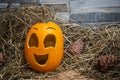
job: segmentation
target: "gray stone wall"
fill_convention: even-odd
[[[22,3],[23,4],[35,4],[33,3],[40,4],[44,4],[49,6],[53,6],[57,12],[56,14],[59,18],[60,20],[64,22],[68,22],[71,21],[69,22],[85,23],[94,23],[101,22],[99,23],[104,22],[102,23],[108,22],[106,23],[111,22],[120,22],[120,0],[0,0],[0,8],[5,8],[9,5],[8,3],[12,4],[11,5],[10,8],[20,7]]]

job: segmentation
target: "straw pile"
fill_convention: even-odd
[[[71,24],[73,25],[68,25],[64,27],[63,28],[65,36],[65,51],[66,55],[63,61],[64,67],[69,70],[70,69],[74,69],[80,73],[85,74],[87,73],[87,76],[91,77],[95,79],[102,80],[104,79],[109,80],[114,80],[112,79],[118,80],[120,79],[119,74],[120,76],[120,58],[119,60],[120,54],[120,36],[120,24],[114,24],[105,26],[97,27],[85,27],[78,25],[77,25]],[[107,71],[105,71],[105,73],[100,71],[93,66],[95,66],[94,61],[99,57],[103,56],[105,55],[113,55],[117,56],[118,61],[117,65],[115,64],[113,68]],[[84,48],[81,54],[73,56],[71,55],[67,52],[67,48],[74,42],[78,40],[79,39],[81,39],[84,43]],[[110,62],[114,61],[113,58]],[[107,64],[108,60],[106,63]]]
[[[112,79],[119,80],[120,78],[120,65],[119,58],[117,64],[113,66],[113,68],[104,73],[94,68],[94,60],[100,56],[108,54],[112,54],[118,57],[120,56],[120,24],[115,24],[99,27],[87,27],[76,24],[60,24],[58,23],[61,27],[63,31],[65,40],[64,45],[65,43],[64,57],[62,62],[59,68],[52,72],[46,73],[37,73],[30,69],[24,57],[24,45],[25,37],[28,31],[31,26],[32,25],[38,22],[45,22],[50,20],[54,20],[54,10],[44,6],[27,6],[15,9],[0,10],[1,13],[0,18],[0,52],[2,52],[5,56],[5,63],[1,66],[0,67],[0,79],[4,80],[33,79],[43,79],[47,77],[52,76],[66,70],[74,70],[80,73],[80,74],[84,74],[95,79],[101,79],[99,80],[105,79],[109,80]],[[67,52],[68,47],[73,43],[79,39],[81,39],[84,43],[84,47],[82,53],[78,55],[73,56]]]

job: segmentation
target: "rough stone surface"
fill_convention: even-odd
[[[119,6],[120,8],[120,0],[70,0],[70,8],[73,9],[87,9],[94,8],[107,7],[118,7]]]
[[[115,22],[120,22],[120,0],[113,0],[115,1],[111,0],[98,0],[100,1],[96,0],[71,0],[70,3],[70,14],[71,12],[70,19],[69,17],[70,22],[83,23],[88,23],[86,24],[91,23],[100,23],[104,24],[110,22],[108,23]]]
[[[65,4],[43,4],[46,6],[50,8],[55,8],[53,9],[57,12],[68,12],[68,6]]]
[[[10,5],[10,7],[8,3],[0,3],[0,8],[8,8],[8,5],[10,9],[11,8],[15,8],[20,7],[20,3],[14,3]]]
[[[11,0],[9,1],[11,2],[7,2],[10,0],[4,0],[0,0],[0,8],[5,8],[9,5],[7,4],[9,3],[11,4],[10,8],[20,7],[23,4],[35,4],[33,3],[38,4],[46,4],[50,6],[54,7],[57,13],[57,16],[60,17],[61,21],[65,20],[65,22],[69,22],[70,21],[70,22],[81,23],[91,24],[92,23],[105,23],[103,22],[107,23],[116,22],[120,22],[120,0]],[[67,15],[67,19],[70,19],[68,20],[66,20],[66,18]],[[60,13],[61,12],[63,13]]]
[[[98,12],[95,12],[91,13],[86,13],[72,14],[70,17],[70,22],[84,23],[92,23],[101,22],[99,23],[104,22],[102,23],[107,22],[119,22],[120,20],[120,13],[111,13],[113,12],[109,13],[104,13]]]
[[[18,3],[21,2],[22,0],[0,0],[0,3],[7,3],[7,2],[11,2],[11,3]],[[24,0],[23,0],[24,1]]]
[[[63,3],[68,3],[69,0],[38,0],[42,3],[53,3],[51,4],[56,3],[60,3],[58,4]]]
[[[62,22],[65,23],[69,22],[69,13],[65,12],[57,12],[56,14],[56,18],[57,20]]]
[[[0,3],[0,8],[7,8],[8,4],[6,3]]]

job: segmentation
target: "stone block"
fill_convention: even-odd
[[[68,0],[39,0],[40,3],[49,4],[56,4],[67,3],[70,1]]]
[[[20,3],[14,3],[10,4],[10,7],[8,8],[15,8],[20,7]],[[7,8],[9,4],[7,3],[0,3],[0,8]]]
[[[69,12],[69,10],[67,4],[43,4],[46,6],[50,8],[52,8],[57,12]]]
[[[98,12],[94,12],[92,13],[86,13],[72,14],[70,17],[70,22],[84,23],[97,23],[100,22],[98,23],[105,22],[119,22],[120,20],[120,13],[104,13]]]
[[[7,8],[8,4],[9,3],[0,3],[0,8]]]
[[[61,22],[65,23],[69,22],[69,13],[63,12],[57,12],[56,15],[56,19]]]

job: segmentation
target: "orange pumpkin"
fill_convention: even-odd
[[[64,40],[63,36],[62,31],[58,25],[53,22],[50,22],[46,23],[38,23],[32,26],[26,37],[25,46],[25,56],[27,61],[32,68],[33,69],[36,71],[41,72],[48,72],[53,70],[57,68],[60,64],[62,60],[64,47]]]

